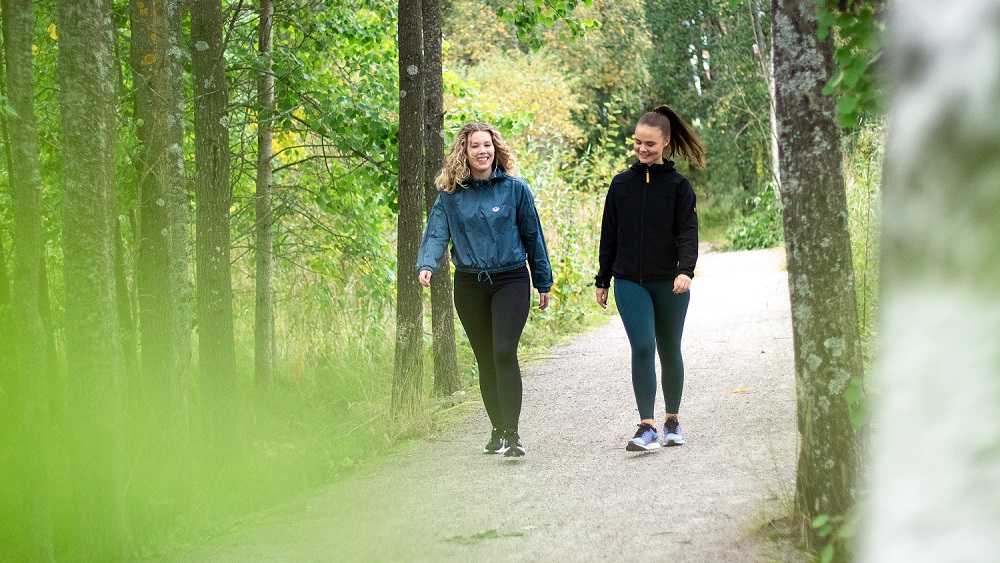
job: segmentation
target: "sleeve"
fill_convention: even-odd
[[[696,209],[696,196],[688,180],[685,177],[679,185],[675,207],[674,228],[674,239],[678,248],[678,264],[677,273],[693,278],[698,255],[698,221]]]
[[[524,184],[518,197],[517,206],[517,220],[520,237],[526,252],[532,275],[533,284],[540,293],[545,293],[549,292],[553,283],[552,271],[542,228],[530,189]]]
[[[444,208],[443,199],[443,194],[439,194],[435,201],[429,214],[425,230],[418,254],[417,265],[417,272],[428,269],[433,275],[438,270],[442,257],[447,249],[450,239],[450,230],[447,215]]]
[[[599,249],[599,268],[595,280],[595,286],[599,288],[608,288],[612,277],[611,270],[616,257],[618,229],[617,212],[613,195],[614,183],[611,184],[607,194],[603,212]]]

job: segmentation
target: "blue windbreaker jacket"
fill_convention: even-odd
[[[438,270],[441,258],[451,241],[451,258],[457,271],[475,273],[493,273],[507,271],[524,266],[526,257],[531,270],[534,287],[541,293],[548,293],[553,283],[551,268],[543,233],[530,189],[524,181],[518,178],[507,176],[502,167],[497,167],[489,179],[483,180],[469,179],[453,193],[439,192],[429,216],[417,260],[417,271],[428,270],[434,273]]]

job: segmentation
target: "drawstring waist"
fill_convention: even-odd
[[[530,283],[530,276],[529,271],[526,265],[521,265],[511,269],[498,271],[494,269],[489,270],[483,269],[478,269],[470,271],[466,270],[456,270],[454,275],[455,285],[478,286],[502,286],[507,283],[513,281],[522,281]]]

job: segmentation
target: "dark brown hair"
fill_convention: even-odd
[[[691,163],[702,169],[706,168],[705,158],[706,152],[704,144],[688,123],[683,120],[672,108],[665,104],[657,106],[653,111],[644,114],[638,121],[637,125],[644,125],[660,129],[664,137],[670,139],[668,146],[669,151],[668,158],[672,157],[677,152]]]

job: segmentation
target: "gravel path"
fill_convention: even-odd
[[[630,381],[628,341],[619,318],[552,351],[547,358],[525,366],[521,433],[528,455],[516,461],[480,453],[490,430],[481,407],[465,422],[390,459],[378,470],[357,474],[270,514],[257,522],[177,557],[185,561],[614,561],[643,560],[681,562],[788,561],[803,557],[765,540],[755,530],[786,507],[793,492],[796,444],[794,378],[787,282],[781,250],[706,254],[700,258],[683,340],[687,381],[681,414],[687,445],[645,453],[630,453],[623,450],[638,421]],[[662,425],[662,395],[655,415]]]

